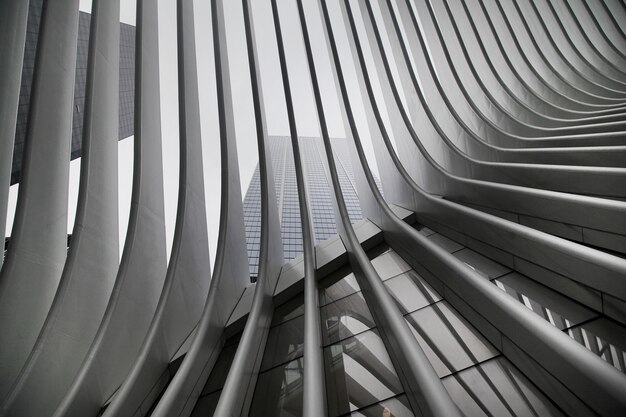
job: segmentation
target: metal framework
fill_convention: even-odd
[[[177,0],[177,26],[180,175],[173,249],[167,260],[161,139],[158,1],[137,0],[134,171],[129,226],[119,263],[117,168],[120,0],[93,0],[78,207],[69,250],[66,243],[68,186],[79,0],[46,0],[43,8],[15,221],[0,275],[0,416],[241,416],[272,415],[335,416],[357,411],[365,415],[432,416],[489,415],[626,415],[626,3],[616,0],[266,0],[273,24],[265,26],[276,46],[281,90],[268,93],[285,104],[298,191],[304,254],[284,265],[259,58],[258,23],[252,0],[242,0],[243,24],[259,160],[261,215],[258,279],[250,284],[240,181],[224,0],[210,1],[216,88],[219,138],[202,139],[196,28],[195,1]],[[27,22],[28,0],[0,1],[0,229],[4,232]],[[316,246],[292,87],[295,82],[309,85],[325,156],[339,234]],[[328,125],[329,117],[342,118],[364,220],[352,225],[343,195]],[[219,241],[213,272],[209,258],[203,146],[219,148],[221,167]],[[287,37],[302,39],[304,78],[295,79],[288,66]],[[323,88],[319,80],[324,71],[332,77],[333,88]],[[330,100],[339,102],[339,115],[329,113]],[[299,28],[296,34],[285,30],[287,18]],[[376,158],[367,158],[369,140]]]

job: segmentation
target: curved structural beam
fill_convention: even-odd
[[[457,202],[474,204],[515,213],[582,227],[586,229],[597,230],[619,235],[626,234],[626,223],[622,224],[626,205],[621,202],[570,194],[560,193],[466,178],[449,173],[439,161],[450,164],[449,157],[444,151],[447,146],[437,141],[438,133],[434,131],[428,132],[429,121],[423,113],[418,113],[411,124],[402,105],[381,43],[371,41],[378,46],[372,48],[373,57],[379,72],[387,75],[382,78],[381,86],[387,102],[394,137],[399,148],[401,160],[415,181],[428,192],[440,195]],[[414,73],[408,71],[409,61],[408,53],[400,39],[401,34],[395,12],[391,10],[389,2],[380,2],[380,8],[388,30],[389,40],[396,54],[405,57],[397,66],[400,76],[409,92],[409,110],[419,107],[428,110],[428,106],[426,102],[416,103],[411,100],[411,94],[419,94],[418,83],[414,77]],[[518,166],[519,171],[514,176],[522,180],[533,166],[525,164]],[[367,19],[365,24],[378,28],[374,19]],[[415,126],[420,127],[418,136]],[[403,49],[400,54],[396,49]],[[590,212],[598,214],[590,216]],[[572,167],[572,173],[577,169]]]
[[[396,367],[406,387],[409,400],[415,412],[424,416],[461,416],[460,411],[452,401],[411,331],[394,301],[360,245],[350,221],[337,174],[332,147],[328,133],[327,125],[305,18],[302,8],[302,1],[298,0],[300,16],[317,111],[335,196],[338,205],[345,231],[344,240],[350,261],[356,276],[361,277],[360,282],[366,297],[374,306],[373,313],[386,342],[385,344],[395,360]],[[328,50],[332,52],[331,63],[335,82],[341,93],[341,103],[349,119],[346,129],[350,127],[353,136],[357,135],[348,99],[327,5],[325,0],[320,0],[321,13],[323,17],[323,29]],[[341,2],[340,7],[344,15],[349,4]],[[376,191],[359,190],[362,195],[379,192],[375,185]]]
[[[463,300],[505,337],[532,357],[551,375],[556,378],[589,406],[603,415],[612,415],[626,409],[624,398],[620,393],[626,389],[626,382],[621,373],[550,325],[504,294],[478,274],[464,267],[460,261],[422,236],[395,216],[383,200],[379,199],[382,216],[381,226],[390,244],[408,260],[413,260],[412,264],[435,284],[439,281],[445,285],[444,298]],[[395,156],[381,119],[377,117],[387,152]],[[508,348],[507,342],[491,339],[515,362],[513,347]],[[360,143],[356,143],[361,163],[366,171],[368,166]],[[353,40],[359,60],[363,59],[358,42]],[[567,400],[555,398],[565,410],[569,407]],[[369,185],[372,192],[376,193],[374,182],[372,178]],[[592,379],[597,382],[591,389]],[[545,386],[539,379],[537,384]]]
[[[176,226],[173,246],[164,285],[152,322],[131,371],[105,411],[103,416],[132,416],[140,410],[147,411],[170,380],[168,365],[201,318],[210,283],[210,268],[205,201],[201,136],[200,132],[194,34],[192,21],[188,21],[193,2],[181,1],[178,8],[179,46],[179,82],[180,180]],[[191,23],[190,27],[184,28],[182,23]]]
[[[414,197],[407,206],[413,208],[425,218],[429,218],[456,230],[460,230],[482,241],[509,252],[517,258],[525,259],[609,294],[618,294],[623,300],[625,295],[621,282],[626,272],[626,265],[622,260],[604,253],[592,250],[561,240],[502,219],[498,219],[429,194],[412,180],[399,160],[394,160],[392,165],[396,165],[405,181],[413,190]],[[377,132],[381,122],[378,118],[379,111],[369,105],[377,106],[365,71],[357,71],[359,82],[363,90],[368,92],[369,98],[364,106],[371,115],[368,119],[379,124],[370,126],[371,132]],[[476,195],[484,202],[492,198],[486,193]],[[363,17],[366,27],[373,22],[372,14],[368,13],[371,18]],[[359,59],[354,49],[355,60],[364,69],[364,61]],[[388,177],[398,177],[394,167]],[[378,34],[377,26],[372,24],[372,33]],[[381,142],[385,136],[381,133],[376,136]],[[378,154],[385,155],[386,151],[381,148]],[[515,239],[507,238],[510,232]],[[395,152],[389,155],[397,159]],[[397,200],[405,204],[405,200]],[[600,281],[599,276],[605,278]]]
[[[29,3],[28,0],[0,2],[0,56],[4,57],[0,65],[0,90],[2,94],[0,98],[0,241],[4,245],[8,198],[16,125],[22,69]]]
[[[405,92],[413,103],[413,95],[417,95],[422,106],[415,104],[408,107],[414,126],[420,126],[420,136],[425,148],[439,164],[451,174],[483,181],[492,181],[520,186],[593,195],[620,196],[624,174],[622,169],[607,170],[603,168],[585,167],[548,166],[533,164],[514,164],[499,162],[479,161],[487,155],[499,157],[499,149],[481,141],[479,133],[487,137],[493,135],[497,139],[508,134],[483,117],[473,113],[481,111],[475,107],[466,109],[460,104],[472,100],[466,90],[449,92],[449,99],[443,86],[450,86],[456,83],[456,72],[446,80],[445,75],[455,67],[448,68],[447,63],[440,65],[435,69],[431,61],[433,54],[440,51],[431,44],[427,45],[420,31],[409,29],[409,40],[418,34],[420,49],[433,53],[421,53],[412,48],[414,58],[418,55],[418,72],[422,78],[420,83],[410,66],[399,64],[399,69]],[[414,15],[407,5],[400,3],[400,16]],[[598,181],[587,181],[593,178],[603,178],[603,189],[597,186]],[[425,28],[438,33],[426,18],[421,21],[431,25]],[[451,117],[447,119],[443,114],[446,107],[450,109]],[[494,118],[502,123],[503,115],[494,114]],[[404,23],[417,26],[415,18]],[[567,181],[563,179],[577,177],[578,181]],[[486,103],[487,110],[493,108],[493,104]],[[427,14],[433,10],[428,9],[421,14]],[[527,157],[537,153],[525,153]],[[471,97],[478,97],[480,93],[471,95]],[[408,69],[410,76],[404,74]],[[437,38],[436,34],[428,39]],[[405,52],[405,60],[409,59]],[[401,122],[397,129],[401,129]],[[510,149],[508,154],[514,153]]]
[[[262,84],[255,41],[254,19],[250,0],[242,0],[249,67],[252,86],[252,96],[256,119],[256,128],[259,158],[259,165],[261,188],[261,229],[259,271],[252,304],[245,327],[213,416],[229,416],[248,415],[268,335],[274,309],[273,296],[283,260],[283,253],[276,201],[275,184],[272,168],[272,161],[268,141],[262,89]]]
[[[78,26],[78,0],[60,0],[52,7],[49,2],[45,4],[42,15],[42,23],[38,44],[25,145],[22,174],[10,249],[0,274],[0,333],[2,337],[0,348],[0,402],[4,402],[37,339],[55,295],[67,253],[67,218],[70,142],[72,126],[73,94]]]
[[[583,91],[577,86],[570,84],[547,59],[545,55],[533,44],[534,40],[522,22],[509,18],[499,2],[495,0],[480,0],[480,8],[485,16],[493,25],[492,29],[494,37],[498,38],[502,44],[503,53],[522,68],[528,68],[529,77],[526,81],[535,85],[537,93],[566,108],[595,115],[604,114],[611,114],[617,111],[623,112],[623,103],[609,104],[599,96]]]
[[[119,0],[95,0],[92,9],[86,91],[80,184],[76,216],[71,245],[56,295],[39,336],[9,395],[1,407],[9,416],[51,415],[55,410],[76,374],[101,322],[117,272],[119,259],[118,192],[118,142],[119,77],[120,9]]]
[[[282,80],[286,103],[294,162],[297,187],[304,254],[304,366],[303,389],[303,416],[308,417],[318,416],[322,417],[327,415],[327,403],[322,350],[321,324],[319,306],[319,293],[315,271],[314,237],[312,227],[310,210],[297,129],[282,32],[278,8],[276,0],[272,0],[272,9],[281,69]]]
[[[224,330],[228,319],[249,282],[249,268],[243,260],[247,259],[246,243],[243,219],[243,210],[240,184],[232,99],[226,44],[226,36],[223,0],[212,0],[212,21],[219,115],[222,182],[219,237],[214,272],[205,306],[189,349],[179,369],[152,413],[153,417],[190,416],[224,343]],[[195,45],[193,2],[186,0],[178,0],[178,35],[179,47],[180,107],[184,116],[185,130],[180,132],[187,135],[187,139],[200,143],[200,122]],[[198,174],[202,176],[202,166],[197,166]]]
[[[137,0],[135,121],[133,185],[130,216],[126,240],[118,273],[104,317],[92,344],[77,374],[54,415],[58,417],[65,416],[85,417],[98,415],[102,407],[124,380],[136,358],[155,311],[163,285],[167,268],[161,138],[160,93],[158,63],[158,18],[157,1]]]

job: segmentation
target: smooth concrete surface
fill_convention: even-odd
[[[67,253],[67,215],[70,144],[72,120],[74,76],[78,27],[78,0],[61,0],[53,7],[46,7],[42,16],[43,23],[37,53],[37,65],[35,69],[23,163],[23,172],[11,238],[11,245],[0,273],[0,331],[2,335],[0,346],[0,402],[4,403],[31,351],[36,342],[53,301],[62,273]]]
[[[289,123],[294,159],[303,246],[304,302],[304,366],[307,370],[303,377],[303,417],[309,417],[318,416],[323,417],[327,415],[327,400],[322,351],[321,321],[319,311],[318,283],[315,274],[316,261],[314,243],[314,238],[311,215],[311,204],[308,200],[307,185],[305,180],[303,160],[299,140],[289,75],[277,0],[272,0],[272,12],[277,40],[281,72]],[[298,1],[298,14],[303,33],[306,29],[306,23],[303,16],[302,4]]]

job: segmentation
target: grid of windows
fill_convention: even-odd
[[[258,268],[260,244],[261,210],[261,190],[259,168],[257,167],[253,176],[245,198],[244,213],[244,220],[246,235],[246,239],[249,262],[249,271],[251,276],[258,274]]]
[[[22,75],[13,157],[11,184],[19,183],[28,117],[28,112],[32,87],[35,59],[43,4],[44,0],[31,0],[29,4],[29,10]],[[119,136],[120,140],[133,135],[134,131],[134,82],[135,60],[135,26],[120,23],[120,85]],[[71,146],[71,159],[81,156],[81,147],[87,70],[89,37],[91,14],[81,12],[79,18],[79,25],[77,43],[77,54]]]
[[[332,188],[329,176],[327,176],[328,169],[323,158],[323,141],[319,138],[300,138],[300,144],[304,158],[303,164],[305,169],[306,179],[308,189],[312,221],[316,243],[323,241],[337,233],[334,211],[332,200]]]
[[[290,137],[272,136],[269,143],[275,181],[276,196],[281,224],[281,233],[283,245],[284,258],[287,262],[303,253],[303,246],[299,204],[292,147]],[[332,200],[332,186],[327,173],[323,141],[318,137],[300,137],[300,142],[314,233],[316,243],[323,241],[337,233],[336,222]],[[252,280],[256,279],[258,273],[261,217],[260,173],[257,166],[244,200],[244,219],[249,261],[249,269]],[[333,144],[340,182],[350,217],[352,223],[362,219],[361,207],[356,191],[351,165],[349,159],[346,139],[333,139]]]
[[[298,193],[293,154],[289,152],[283,152],[285,168],[282,171],[282,195],[280,208],[281,214],[281,234],[283,242],[283,250],[285,260],[293,259],[303,252],[303,244]]]

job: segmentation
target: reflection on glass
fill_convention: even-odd
[[[372,330],[344,340],[338,344],[330,346],[324,349],[326,382],[329,416],[333,417],[363,408],[401,393],[402,389],[400,382],[382,341],[377,332]]]
[[[341,279],[320,289],[320,306],[326,305],[339,299],[359,291],[361,291],[354,274],[351,273]],[[323,282],[321,286],[325,286]]]
[[[303,367],[303,358],[298,359],[260,374],[257,381],[255,390],[249,415],[251,417],[265,417],[269,416],[286,417],[295,417],[302,416],[302,404],[303,398],[302,389]]]
[[[572,338],[613,366],[622,372],[626,374],[626,329],[620,325],[609,320],[602,318],[567,330],[567,334]]]
[[[365,331],[376,326],[361,292],[359,292],[322,307],[320,309],[322,324],[322,337],[324,345],[330,344]]]
[[[301,292],[301,294],[291,299],[285,303],[275,308],[271,326],[275,326],[304,314],[303,295]]]
[[[351,417],[414,417],[405,394],[397,397],[386,400],[374,405],[365,408],[350,414]]]
[[[415,271],[411,270],[403,274],[385,281],[385,284],[398,304],[403,314],[409,313],[438,301],[441,299],[438,293],[427,284]]]
[[[377,272],[383,281],[394,276],[398,275],[411,269],[411,268],[397,253],[392,250],[390,250],[373,259],[371,262]]]
[[[499,357],[442,379],[444,385],[453,400],[465,416],[536,416],[562,416],[561,412],[531,383],[513,366],[504,357]]]
[[[498,351],[463,318],[444,301],[431,305],[406,316],[411,329],[439,377],[443,377],[455,371],[466,368],[476,363],[481,362],[497,355]]]
[[[299,317],[272,328],[269,333],[261,367],[261,372],[279,364],[291,361],[302,355],[303,351],[304,331],[304,316]]]
[[[559,329],[563,330],[590,319],[597,315],[595,312],[552,290],[527,278],[519,273],[514,272],[503,277],[493,280],[494,284],[538,315]]]

